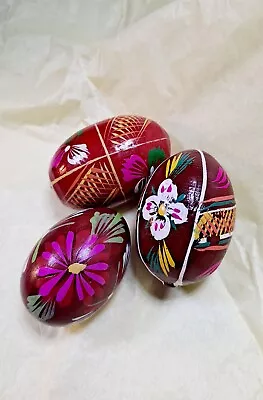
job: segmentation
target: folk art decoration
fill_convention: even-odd
[[[51,184],[61,201],[74,208],[83,208],[94,206],[124,203],[134,197],[134,193],[140,193],[147,180],[157,166],[170,155],[170,140],[165,130],[155,122],[144,117],[131,115],[119,116],[99,122],[83,129],[76,133],[60,146],[53,157],[50,165],[49,174]]]
[[[91,208],[71,216],[61,221],[49,230],[37,243],[28,258],[21,279],[21,292],[24,303],[29,312],[40,321],[55,325],[65,325],[89,317],[106,303],[113,294],[124,274],[129,260],[130,252],[130,233],[125,219],[119,214],[109,208]]]
[[[198,150],[189,150],[174,155],[167,159],[157,168],[144,189],[138,208],[136,233],[138,252],[143,262],[152,275],[165,284],[173,286],[181,286],[201,280],[215,271],[220,264],[228,248],[234,228],[236,212],[236,205],[232,186],[227,174],[220,164],[209,154]]]
[[[136,225],[136,239],[139,256],[151,274],[164,284],[171,286],[181,286],[197,282],[212,274],[219,266],[228,248],[233,233],[236,214],[236,205],[232,185],[226,172],[216,159],[207,153],[199,150],[187,150],[170,156],[170,140],[164,129],[155,122],[144,117],[129,115],[109,119],[90,126],[76,133],[59,147],[52,159],[49,174],[52,186],[62,202],[72,207],[86,209],[68,217],[54,225],[37,243],[28,257],[21,279],[21,294],[27,310],[40,321],[53,325],[65,325],[88,318],[104,305],[114,293],[123,276],[129,261],[131,245],[129,228],[124,218],[117,212],[104,205],[123,203],[133,198],[139,200]]]

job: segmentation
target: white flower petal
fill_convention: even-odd
[[[142,211],[143,218],[147,221],[151,218],[157,214],[157,212],[160,200],[159,200],[158,196],[154,195],[152,195],[146,199],[146,201]]]
[[[67,159],[68,161],[71,165],[75,165],[80,164],[88,159],[88,156],[89,152],[86,144],[78,144],[80,145],[75,145],[71,146]]]
[[[178,195],[177,188],[177,187],[173,182],[171,179],[166,179],[159,185],[157,196],[158,194],[159,199],[165,202],[169,202],[173,200],[176,200]]]
[[[167,210],[170,215],[171,219],[175,222],[176,225],[181,224],[187,221],[188,211],[188,210],[184,204],[182,203],[170,203],[170,204]]]
[[[169,235],[171,226],[170,223],[170,221],[166,216],[161,219],[155,217],[152,222],[151,225],[150,230],[152,235],[156,240],[160,240],[164,239]]]
[[[88,149],[86,144],[76,144],[78,145],[74,145],[73,144],[72,149],[77,150],[81,150],[83,152],[89,153]]]

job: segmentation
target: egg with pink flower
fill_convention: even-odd
[[[125,220],[119,213],[107,208],[97,208],[82,211],[59,222],[46,233],[37,243],[31,252],[26,263],[21,279],[21,292],[24,304],[29,312],[40,321],[55,325],[64,325],[90,317],[110,299],[122,278],[128,264],[130,253],[130,235],[128,226]]]
[[[182,286],[202,280],[212,274],[220,265],[230,244],[234,229],[236,213],[236,205],[234,193],[230,180],[225,170],[217,160],[208,153],[198,150],[187,150],[173,155],[162,163],[154,172],[144,190],[138,207],[137,226],[137,243],[138,251],[142,261],[152,275],[165,284],[172,286]]]

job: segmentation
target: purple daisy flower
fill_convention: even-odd
[[[108,263],[100,262],[92,263],[92,258],[102,252],[105,248],[105,244],[96,244],[98,236],[96,235],[90,235],[77,252],[73,252],[74,232],[70,231],[67,233],[66,240],[65,251],[62,250],[60,244],[56,241],[52,242],[52,246],[53,252],[42,252],[42,258],[46,260],[47,264],[39,268],[38,273],[38,277],[44,278],[45,276],[46,280],[39,289],[39,295],[44,296],[48,296],[55,287],[57,288],[56,297],[55,301],[62,302],[73,284],[76,289],[77,295],[79,300],[82,301],[85,295],[93,296],[95,292],[89,281],[93,281],[102,286],[105,285],[105,279],[96,272],[108,270]]]

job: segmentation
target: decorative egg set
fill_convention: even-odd
[[[155,122],[143,117],[130,115],[112,118],[90,126],[76,133],[59,147],[51,162],[49,173],[52,186],[63,203],[82,210],[57,223],[37,243],[29,256],[21,278],[21,292],[25,306],[39,320],[54,325],[65,325],[89,317],[109,300],[123,276],[129,261],[130,253],[130,232],[125,220],[119,213],[106,206],[127,202],[135,197],[139,202],[136,227],[136,239],[139,256],[149,272],[164,284],[171,286],[181,286],[199,281],[214,272],[222,261],[231,239],[235,221],[236,205],[232,186],[226,172],[212,156],[199,150],[189,150],[170,156],[170,142],[168,134]]]

